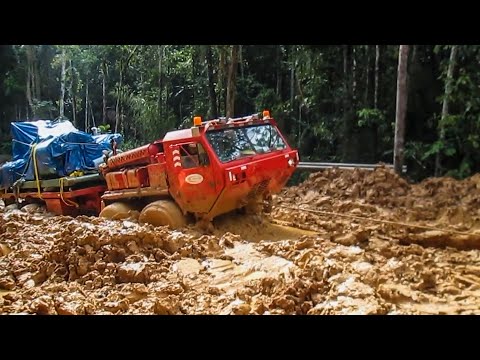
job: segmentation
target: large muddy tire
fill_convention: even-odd
[[[160,200],[149,204],[141,212],[139,218],[139,223],[147,223],[151,224],[155,226],[168,226],[173,229],[177,229],[182,227],[186,225],[186,221],[185,217],[178,206],[174,202],[170,200]]]
[[[138,218],[138,211],[132,206],[125,203],[120,202],[116,202],[107,206],[100,212],[99,216],[105,218],[113,220],[117,220],[131,218]]]

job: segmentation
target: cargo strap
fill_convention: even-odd
[[[32,150],[34,167],[35,179],[36,182],[38,195],[41,200],[42,198],[40,184],[40,179],[38,173],[38,169],[36,156],[37,144],[34,144]]]
[[[67,178],[63,177],[61,178],[60,179],[60,197],[63,202],[68,206],[73,206],[77,208],[79,208],[79,204],[73,201],[68,199],[64,199],[63,195],[64,191],[64,180]]]

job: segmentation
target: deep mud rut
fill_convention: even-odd
[[[275,198],[274,209],[268,217],[231,215],[216,218],[214,234],[202,234],[194,226],[178,231],[127,221],[112,221],[90,217],[52,217],[33,207],[20,210],[2,210],[0,217],[0,313],[55,314],[480,314],[480,176],[461,181],[449,179],[434,179],[412,186],[384,168],[373,171],[324,171],[314,174],[301,186],[289,188]],[[324,213],[310,213],[290,208],[310,208]],[[389,223],[374,222],[367,219],[381,220]],[[355,217],[343,217],[334,214],[350,215]],[[397,223],[421,226],[408,227]]]

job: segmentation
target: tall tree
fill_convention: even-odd
[[[233,45],[231,51],[231,56],[228,76],[227,91],[227,105],[226,114],[227,118],[234,117],[234,113],[236,89],[236,81],[239,55],[239,45]]]
[[[226,81],[228,73],[227,68],[227,50],[225,46],[218,46],[219,55],[218,78],[218,84],[217,82],[218,89],[217,94],[218,92],[218,114],[226,114],[226,97],[225,93],[226,87]]]
[[[88,74],[87,72],[86,84],[85,103],[85,119],[84,130],[87,131],[88,131],[88,125],[89,125],[88,121],[89,115],[88,116],[89,100],[89,81]]]
[[[354,72],[354,68],[352,58],[352,47],[349,45],[344,45],[343,52],[343,118],[343,152],[342,157],[343,161],[351,161],[353,125],[353,87],[354,81],[352,80]]]
[[[277,49],[276,58],[276,93],[281,99],[282,81],[282,66],[283,60],[282,58],[283,54],[283,50],[282,45],[279,45],[275,48]]]
[[[162,93],[163,85],[162,87],[163,73],[163,66],[162,66],[164,54],[164,49],[163,45],[158,45],[158,71],[159,75],[158,80],[158,99],[157,103],[158,109],[158,113],[161,118],[162,115]]]
[[[356,103],[357,97],[357,63],[356,48],[353,44],[352,47],[352,95],[354,104]]]
[[[397,89],[396,112],[394,147],[394,168],[397,173],[401,174],[404,161],[405,139],[405,121],[408,95],[407,92],[407,68],[409,49],[409,45],[400,45],[399,50],[399,55],[397,77]]]
[[[365,92],[364,103],[366,108],[370,107],[369,104],[369,90],[370,70],[370,56],[369,45],[366,45],[365,50],[365,59],[366,57],[365,64]]]
[[[108,69],[107,64],[105,58],[102,62],[101,68],[102,82],[102,122],[105,123],[106,121],[106,110],[107,106],[106,91],[106,80]]]
[[[375,45],[375,77],[374,83],[375,81],[374,88],[374,108],[378,110],[378,97],[379,79],[380,73],[379,69],[380,55],[380,50],[379,45]]]
[[[59,104],[59,115],[62,120],[64,117],[64,106],[65,92],[66,72],[66,58],[65,49],[62,49],[61,60],[61,92]]]
[[[119,132],[120,119],[122,118],[120,108],[120,101],[125,95],[123,91],[123,81],[125,73],[128,68],[129,64],[132,59],[138,48],[136,44],[130,52],[127,45],[125,47],[127,51],[126,59],[120,57],[119,66],[119,80],[117,88],[117,98],[115,112],[115,132]]]
[[[449,114],[449,103],[452,90],[453,76],[455,67],[457,52],[457,45],[452,45],[450,52],[449,65],[448,64],[447,77],[445,83],[445,90],[442,107],[441,119],[439,123],[439,140],[442,145],[445,140],[445,123],[447,118]],[[440,176],[442,168],[441,163],[441,149],[438,149],[436,154],[435,167],[435,176]]]
[[[26,58],[27,60],[26,65],[27,69],[26,80],[26,97],[30,110],[34,116],[36,115],[35,108],[33,103],[34,95],[34,91],[35,86],[32,86],[33,80],[33,63],[34,59],[33,46],[31,45],[26,45]],[[29,120],[29,110],[27,106],[26,116]]]
[[[70,78],[69,91],[69,93],[71,98],[72,108],[72,112],[73,122],[74,126],[78,127],[77,121],[76,118],[76,109],[77,111],[76,102],[76,94],[75,73],[75,69],[73,66],[73,62],[71,58],[69,61]]]
[[[209,92],[210,108],[210,117],[214,119],[218,118],[217,103],[217,99],[215,89],[215,85],[214,80],[212,47],[208,44],[206,47],[206,61],[207,65],[208,83]]]

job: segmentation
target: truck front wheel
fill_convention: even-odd
[[[147,223],[151,224],[155,226],[168,226],[173,229],[181,228],[186,225],[185,217],[180,209],[174,201],[168,200],[158,200],[147,205],[141,212],[139,218],[139,223]]]

